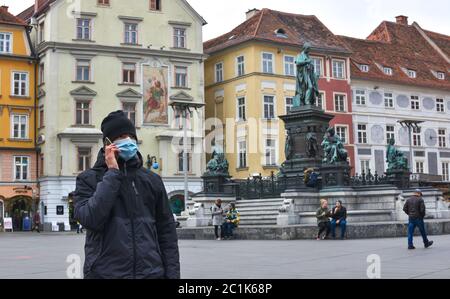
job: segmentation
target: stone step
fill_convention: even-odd
[[[238,205],[240,204],[253,203],[251,204],[264,203],[273,202],[273,203],[277,202],[282,203],[283,201],[282,197],[277,199],[263,199],[245,200],[240,200],[236,201],[237,206]]]
[[[278,211],[278,210],[281,206],[281,205],[279,206],[272,206],[254,207],[238,207],[239,212],[250,211]]]
[[[281,202],[277,203],[266,203],[252,204],[248,203],[242,204],[238,204],[235,206],[239,209],[240,208],[250,207],[254,208],[265,207],[281,207],[283,203]]]
[[[240,226],[251,226],[268,225],[276,225],[276,218],[275,220],[267,219],[263,220],[259,219],[261,220],[252,220],[242,221],[240,222]]]
[[[269,215],[273,215],[278,216],[279,212],[278,210],[267,210],[263,211],[259,210],[254,210],[250,211],[240,211],[241,220],[244,216],[246,218],[249,216],[256,216]]]
[[[268,214],[270,215],[248,215],[243,218],[242,216],[240,219],[241,221],[254,220],[260,220],[275,219],[276,221],[277,215],[271,214],[273,215]]]

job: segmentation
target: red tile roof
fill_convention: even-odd
[[[402,25],[390,22],[382,22],[366,40],[347,37],[342,37],[353,52],[351,59],[352,63],[351,68],[351,74],[352,78],[373,80],[378,81],[385,81],[391,83],[403,84],[450,90],[450,66],[440,54],[431,46],[414,26]],[[408,69],[416,71],[417,77],[412,79],[404,72]],[[392,76],[384,74],[381,67],[389,67],[394,71]],[[444,80],[440,80],[431,72],[444,72],[446,75]],[[362,72],[359,66],[362,64],[369,65],[369,72]]]
[[[36,16],[38,16],[47,11],[51,3],[55,2],[57,0],[38,0],[38,7]],[[29,21],[31,17],[35,14],[35,4],[34,4],[16,16],[27,22]]]
[[[0,7],[0,24],[17,25],[24,26],[27,24],[22,20],[20,19],[8,12],[8,10],[2,7]]]
[[[313,48],[319,50],[336,52],[341,53],[350,53],[344,42],[340,38],[336,36],[315,16],[311,16],[281,12],[267,9],[263,9],[256,13],[250,18],[231,31],[223,35],[204,43],[204,51],[208,54],[214,53],[250,40],[254,40],[278,43],[288,46],[301,47],[306,42],[310,42]],[[287,38],[279,36],[275,33],[279,29],[284,30]]]
[[[424,31],[429,38],[448,56],[446,57],[450,57],[450,36],[425,30]]]

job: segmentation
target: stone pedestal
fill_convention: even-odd
[[[303,184],[304,170],[307,168],[314,168],[318,172],[323,156],[323,152],[320,145],[325,134],[329,126],[329,122],[333,119],[333,115],[327,114],[317,106],[308,105],[300,107],[294,108],[286,115],[279,117],[283,120],[288,136],[285,152],[286,156],[286,160],[282,165],[280,171],[282,176],[286,179],[288,190],[309,189]],[[308,136],[314,138],[315,142],[308,142]]]
[[[340,162],[335,164],[329,165],[324,164],[320,169],[322,177],[322,188],[326,190],[331,189],[335,189],[350,188],[350,174],[351,168],[347,162]]]
[[[406,170],[390,170],[385,173],[387,177],[387,181],[391,184],[395,185],[397,188],[402,189],[406,189],[410,187],[410,172]]]

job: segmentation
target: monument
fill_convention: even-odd
[[[388,167],[386,172],[387,180],[391,183],[397,186],[398,188],[403,189],[408,188],[410,183],[410,173],[408,165],[408,161],[403,152],[398,151],[395,147],[395,139],[390,139],[387,147],[386,156],[386,160],[388,164]]]
[[[285,148],[286,161],[281,165],[280,176],[286,180],[287,190],[298,190],[312,187],[305,184],[304,171],[309,168],[316,172],[324,172],[325,176],[321,175],[325,185],[335,186],[348,184],[349,180],[350,168],[347,161],[347,153],[341,141],[332,128],[329,128],[329,122],[335,117],[324,112],[317,104],[319,94],[318,81],[318,76],[315,72],[313,63],[309,55],[311,47],[310,43],[305,43],[301,52],[297,57],[295,61],[297,69],[296,82],[296,91],[293,100],[293,106],[288,114],[280,117],[284,122],[287,134]],[[318,141],[323,138],[321,145]]]

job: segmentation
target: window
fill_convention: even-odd
[[[274,119],[275,117],[275,110],[274,96],[264,96],[264,119]]]
[[[342,143],[346,144],[348,143],[347,136],[347,127],[341,126],[336,126],[336,135],[341,139]]]
[[[150,10],[155,11],[161,11],[161,0],[150,0]]]
[[[412,134],[413,132],[413,146],[421,146],[421,129],[419,128],[413,127]]]
[[[130,44],[137,45],[138,43],[138,24],[136,23],[125,23],[125,38],[124,43],[126,44]]]
[[[122,79],[123,83],[128,84],[133,84],[137,81],[135,81],[136,77],[136,64],[132,63],[124,63],[122,67],[122,71],[123,77]]]
[[[275,32],[276,36],[280,38],[288,38],[286,31],[284,29],[280,28],[281,29],[277,29]]]
[[[29,157],[23,156],[15,156],[14,159],[14,179],[20,181],[24,181],[28,179],[29,161]]]
[[[76,81],[90,81],[90,61],[88,60],[77,60],[76,63]]]
[[[292,97],[288,97],[286,98],[285,99],[285,104],[286,110],[286,114],[290,112],[293,106],[293,99]]]
[[[440,80],[445,80],[445,73],[443,72],[437,72],[437,78]]]
[[[325,101],[325,95],[322,91],[321,93],[320,91],[319,96],[317,100],[317,106],[321,108],[321,109],[325,109],[325,105],[324,107]]]
[[[177,48],[186,48],[186,29],[184,28],[174,28],[174,47]]]
[[[386,128],[386,140],[388,144],[389,142],[389,141],[393,139],[395,140],[395,126],[391,125],[387,125]]]
[[[265,142],[265,165],[269,166],[273,166],[276,165],[276,140],[274,139],[266,139]]]
[[[244,56],[240,56],[236,58],[237,68],[237,76],[241,76],[245,75],[245,60]]]
[[[88,170],[91,166],[91,148],[85,147],[79,147],[78,150],[78,171],[80,172]]]
[[[419,97],[417,96],[411,96],[411,109],[415,110],[419,110],[420,108],[420,104]]]
[[[387,76],[392,76],[393,73],[392,68],[388,67],[384,67],[383,70],[384,74],[389,75]]]
[[[247,166],[247,147],[245,139],[244,141],[239,141],[238,144],[238,168],[246,168]]]
[[[43,128],[45,126],[44,115],[44,109],[42,106],[39,111],[39,128]]]
[[[416,71],[408,69],[407,71],[407,75],[411,78],[416,78],[417,75]]]
[[[367,144],[367,125],[363,124],[358,124],[357,127],[358,143],[361,144]]]
[[[341,60],[333,60],[332,64],[333,66],[333,77],[336,79],[345,79],[345,62]]]
[[[335,94],[335,111],[338,112],[345,112],[345,100],[346,96],[341,94]]]
[[[96,2],[100,5],[109,5],[109,3],[110,5],[109,0],[99,0]]]
[[[388,108],[394,108],[394,104],[393,95],[392,93],[384,93],[384,99],[385,107]]]
[[[424,172],[424,162],[420,161],[416,161],[415,166],[416,164],[416,167],[415,172],[421,174],[425,173]]]
[[[11,116],[12,122],[12,130],[11,134],[12,138],[22,139],[26,139],[27,138],[28,124],[28,116],[26,115],[20,115],[14,114]]]
[[[178,87],[187,87],[187,67],[183,67],[177,66],[175,68],[175,86]]]
[[[90,40],[91,38],[91,19],[82,18],[78,18],[77,21],[77,39],[82,40]]]
[[[295,76],[295,58],[292,56],[284,56],[284,67],[285,75],[288,76]]]
[[[38,39],[39,43],[40,43],[44,42],[45,38],[45,23],[43,22],[42,21],[39,25],[39,35]]]
[[[446,146],[447,148],[446,139],[446,130],[444,129],[439,129],[438,132],[438,141],[439,147],[445,148]]]
[[[450,181],[449,165],[450,163],[448,162],[443,162],[442,165],[442,170],[443,180],[446,181]]]
[[[355,90],[355,99],[356,105],[366,105],[366,94],[365,90]]]
[[[28,96],[28,88],[29,84],[28,79],[28,73],[20,72],[13,72],[13,84],[12,89],[14,97],[15,96]]]
[[[180,172],[184,172],[183,159],[183,151],[178,154],[178,171]],[[191,170],[191,157],[190,153],[187,153],[187,172],[190,172]]]
[[[40,154],[40,161],[39,174],[41,177],[44,176],[44,154]]]
[[[444,100],[442,99],[436,99],[436,108],[437,112],[445,112],[444,104]]]
[[[237,99],[238,111],[237,120],[240,121],[245,121],[246,119],[246,112],[245,97],[240,97]]]
[[[273,72],[273,54],[269,53],[263,53],[262,56],[262,63],[263,73],[268,73],[272,74]]]
[[[322,59],[320,58],[311,58],[314,67],[314,71],[320,78],[323,74],[322,73]]]
[[[12,53],[12,34],[10,33],[0,33],[0,52],[3,53]]]
[[[369,66],[367,65],[360,65],[360,68],[361,72],[369,72]]]
[[[76,101],[76,124],[79,125],[89,125],[90,123],[90,102],[88,101]]]
[[[123,110],[124,112],[134,125],[136,125],[136,104],[134,103],[123,103]]]
[[[45,66],[42,62],[39,66],[39,76],[38,80],[39,84],[44,84],[45,82]]]
[[[223,80],[223,63],[217,63],[215,66],[215,77],[216,75],[215,80],[217,82],[222,82]]]
[[[360,161],[361,169],[361,174],[368,174],[370,169],[370,161],[368,160],[362,160]]]

